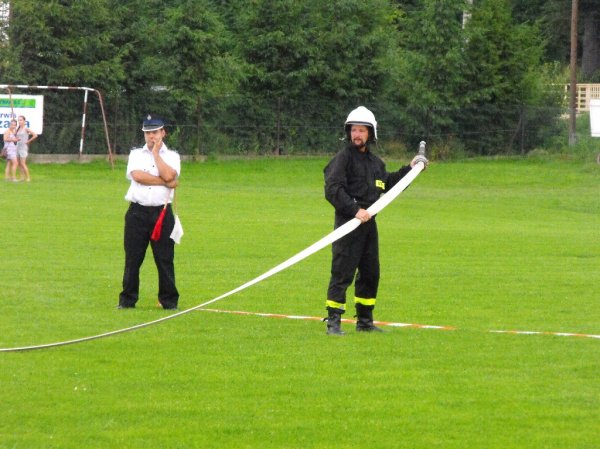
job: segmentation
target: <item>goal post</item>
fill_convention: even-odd
[[[88,98],[90,92],[96,95],[98,99],[101,111],[107,148],[108,158],[112,168],[114,168],[114,163],[113,152],[111,147],[106,116],[102,94],[99,90],[87,87],[73,86],[50,86],[28,85],[14,85],[0,84],[0,89],[6,90],[8,93],[11,111],[14,117],[13,94],[13,90],[17,89],[22,90],[54,90],[59,91],[63,90],[74,91],[84,91],[83,108],[81,127],[81,135],[79,147],[79,157],[81,158],[83,152],[85,137],[86,121]]]

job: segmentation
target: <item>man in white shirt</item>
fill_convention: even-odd
[[[131,182],[125,198],[130,204],[125,217],[124,245],[125,253],[125,266],[123,278],[123,289],[119,296],[119,308],[134,308],[139,296],[139,278],[140,268],[144,260],[147,248],[150,243],[158,271],[159,281],[158,301],[163,308],[169,310],[177,309],[179,294],[175,284],[174,261],[174,242],[170,237],[175,221],[171,205],[180,172],[180,157],[178,153],[167,148],[163,141],[166,133],[163,120],[148,115],[143,122],[142,129],[146,143],[144,147],[132,150],[129,157],[126,176]],[[151,234],[166,202],[167,206],[160,236],[157,241],[151,240]]]

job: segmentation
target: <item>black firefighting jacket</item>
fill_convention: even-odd
[[[404,166],[395,172],[386,172],[385,163],[377,156],[368,150],[362,154],[356,147],[349,145],[346,148],[337,153],[324,169],[325,185],[325,197],[334,207],[337,214],[345,216],[350,219],[354,217],[360,208],[367,209],[378,199],[380,195],[390,189],[411,170],[411,166]]]

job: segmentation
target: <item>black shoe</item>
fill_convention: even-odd
[[[357,314],[356,317],[357,318],[356,325],[356,332],[384,332],[384,330],[374,325],[373,320],[373,312],[374,306],[366,306],[357,302],[356,307]]]
[[[338,328],[328,327],[326,333],[328,335],[337,335],[341,336],[346,335],[346,333],[340,329]]]
[[[361,326],[357,324],[356,329],[357,332],[385,332],[383,329],[376,326],[372,324],[371,325],[367,327],[363,326]]]
[[[327,335],[335,335],[342,336],[346,334],[345,332],[341,330],[341,316],[345,310],[328,307],[328,317],[322,320],[327,322],[327,332],[326,330]]]
[[[118,307],[118,309],[130,309],[135,308],[135,305],[129,305],[119,304]]]

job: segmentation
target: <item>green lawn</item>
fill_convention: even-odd
[[[345,323],[346,337],[326,337],[324,322],[195,311],[152,326],[106,338],[61,347],[21,352],[0,352],[0,449],[164,448],[307,449],[379,448],[600,449],[600,340],[596,338],[493,333],[502,330],[600,335],[600,191],[600,167],[590,163],[549,160],[477,160],[432,164],[379,218],[382,277],[375,318],[384,321],[449,326],[456,330],[389,328],[385,334],[362,335]],[[31,165],[32,183],[0,183],[0,204],[4,238],[0,255],[2,304],[0,348],[8,348],[57,342],[105,333],[169,316],[170,312],[156,309],[157,277],[150,252],[142,271],[141,299],[136,310],[116,310],[123,265],[122,233],[126,191],[125,164],[97,164]],[[185,234],[175,253],[181,311],[202,304],[258,276],[331,232],[334,212],[323,196],[322,171],[326,158],[285,158],[185,163],[177,203]],[[323,317],[331,251],[327,248],[269,279],[209,306],[217,309]]]

